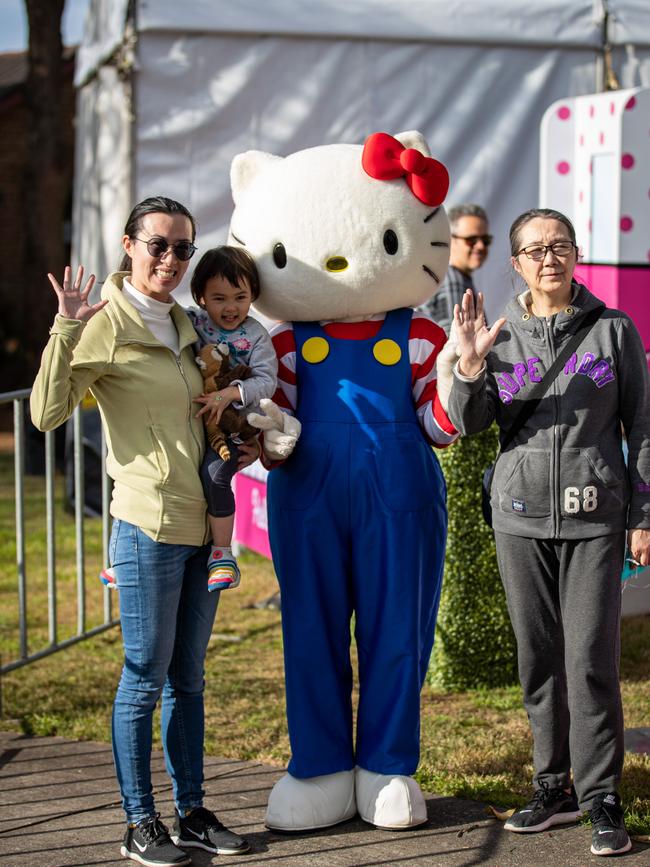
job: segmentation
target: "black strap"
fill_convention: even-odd
[[[562,368],[593,327],[605,309],[605,305],[601,304],[591,310],[584,318],[579,327],[544,375],[540,382],[536,384],[525,401],[500,447],[500,451],[504,451],[507,446],[513,441],[517,434],[536,410],[544,395]]]

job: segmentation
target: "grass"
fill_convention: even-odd
[[[26,477],[24,496],[25,527],[24,531],[28,626],[28,652],[48,645],[48,600],[46,546],[46,520],[44,479],[40,477]],[[4,662],[19,658],[19,617],[16,569],[14,475],[12,455],[0,454],[0,656]],[[57,580],[56,599],[59,626],[57,638],[60,643],[77,633],[77,581],[75,529],[73,516],[66,510],[63,478],[59,477],[56,484],[55,497],[55,536]],[[102,564],[102,544],[101,521],[85,519],[85,580],[87,585],[85,615],[86,630],[99,625],[104,621],[104,604],[103,589],[97,577]]]
[[[249,552],[241,558],[243,576],[241,588],[223,594],[206,662],[206,749],[209,754],[285,765],[290,755],[286,730],[280,616],[277,611],[251,607],[278,589],[270,562]],[[422,755],[417,777],[424,789],[446,795],[478,799],[503,808],[523,804],[530,795],[532,741],[518,686],[504,689],[476,690],[455,694],[424,689],[422,699]],[[117,628],[5,676],[2,685],[4,715],[0,728],[16,728],[33,735],[57,735],[81,739],[109,741],[111,704],[122,661],[120,634]],[[650,616],[623,621],[621,677],[627,727],[648,726],[647,710],[650,705]],[[8,456],[0,456],[0,601],[3,659],[9,658],[17,646],[12,467]],[[27,552],[30,628],[34,649],[47,640],[47,615],[44,578],[40,573],[44,559],[43,479],[27,480],[28,521]],[[622,790],[630,831],[635,834],[650,834],[650,756],[627,753]],[[62,634],[72,634],[75,621],[74,521],[64,510],[60,490],[57,509],[60,617],[68,622]],[[87,577],[90,625],[102,618],[103,593],[97,575],[101,558],[101,524],[95,519],[87,521]]]

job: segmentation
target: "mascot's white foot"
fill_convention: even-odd
[[[355,772],[351,770],[332,774],[300,779],[287,774],[278,781],[273,788],[269,797],[265,821],[267,828],[288,832],[305,831],[328,827],[350,819],[356,814],[355,788]]]
[[[379,828],[393,830],[401,830],[419,826],[427,821],[426,803],[418,785],[412,777],[401,775],[382,775],[357,767],[355,775],[355,783],[357,807],[360,816],[367,822]]]

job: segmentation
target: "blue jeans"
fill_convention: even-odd
[[[175,804],[181,814],[203,804],[204,661],[220,594],[207,591],[207,560],[210,546],[195,546],[155,542],[137,527],[125,521],[115,519],[110,542],[110,560],[117,576],[125,661],[113,708],[112,734],[114,760],[124,808],[129,822],[138,822],[155,814],[151,780],[152,717],[157,700],[162,695],[161,734],[167,770],[172,780]]]

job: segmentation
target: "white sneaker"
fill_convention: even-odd
[[[357,806],[359,814],[363,820],[379,828],[391,830],[401,830],[419,826],[427,821],[426,803],[418,785],[412,777],[403,775],[382,775],[357,767],[355,775],[355,785]]]
[[[283,831],[305,831],[328,827],[350,819],[356,815],[355,788],[355,775],[353,770],[308,778],[300,779],[287,774],[276,783],[270,793],[265,820],[267,828]]]

